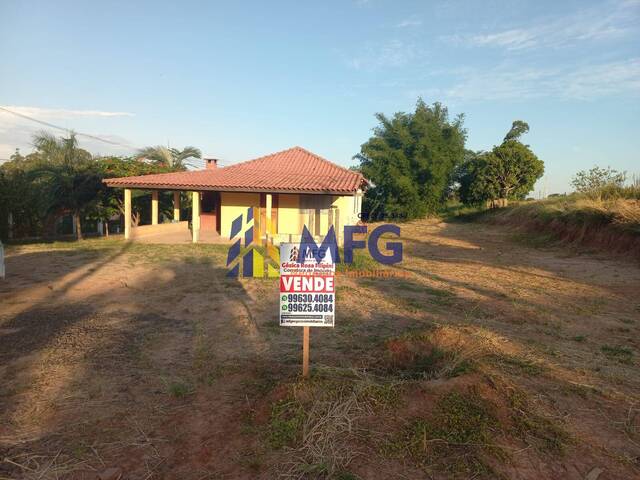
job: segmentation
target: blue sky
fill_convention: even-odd
[[[567,191],[572,173],[599,164],[639,174],[640,131],[637,120],[640,113],[640,0],[582,1],[445,1],[441,2],[372,0],[310,2],[67,2],[1,1],[0,6],[0,106],[69,128],[110,139],[131,148],[82,139],[81,144],[96,154],[128,154],[136,147],[156,144],[193,145],[229,164],[299,144],[347,167],[376,124],[373,114],[412,110],[418,95],[428,102],[442,101],[452,114],[465,113],[469,149],[487,149],[499,143],[515,118],[528,121],[532,130],[524,139],[546,163],[546,178],[537,185],[535,195],[546,187],[547,193]],[[0,112],[0,158],[7,158],[17,146],[28,153],[31,134],[41,127],[26,120]]]

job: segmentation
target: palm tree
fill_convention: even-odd
[[[48,194],[48,214],[53,219],[65,214],[72,213],[75,225],[78,239],[82,240],[81,214],[96,201],[100,192],[103,188],[100,175],[96,170],[90,153],[79,148],[75,134],[71,132],[68,138],[58,138],[45,132],[40,132],[34,136],[33,143],[40,163],[30,172],[35,181],[42,181]]]
[[[191,146],[187,146],[181,150],[160,146],[156,146],[154,147],[147,147],[138,151],[137,158],[140,159],[146,159],[158,164],[166,166],[176,170],[184,170],[188,166],[194,166],[188,159],[202,158],[202,154],[199,149]]]

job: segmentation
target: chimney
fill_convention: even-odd
[[[206,169],[208,170],[211,169],[216,169],[217,167],[217,165],[218,159],[214,158],[205,158]]]

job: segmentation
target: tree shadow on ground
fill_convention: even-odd
[[[205,435],[196,424],[175,420],[176,411],[190,404],[210,421],[236,422],[224,428],[240,428],[239,412],[228,411],[224,397],[251,370],[251,363],[259,355],[269,355],[269,344],[261,339],[262,333],[251,316],[254,299],[250,298],[240,280],[226,277],[227,270],[205,256],[131,267],[127,259],[128,243],[109,256],[100,255],[89,264],[67,265],[45,280],[54,286],[49,293],[11,316],[5,316],[0,332],[0,373],[3,389],[0,399],[0,448],[4,456],[13,458],[31,452],[84,452],[99,437],[101,456],[116,458],[142,477],[148,474],[146,457],[152,452],[158,461],[176,456],[175,445],[156,446],[139,438],[141,430],[159,433],[165,420],[179,437],[194,437],[186,445]],[[117,276],[128,270],[132,271],[119,285],[107,284],[104,289],[85,288],[114,272]],[[30,253],[24,269],[51,260],[50,252]],[[15,465],[2,463],[0,473],[7,474],[23,473]],[[209,463],[230,453],[231,444],[202,462]],[[177,457],[155,470],[181,468]],[[212,403],[199,404],[196,386],[204,391]],[[239,377],[227,385],[219,383],[228,372]],[[9,295],[22,287],[9,284]]]

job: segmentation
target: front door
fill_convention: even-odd
[[[219,234],[220,222],[219,214],[220,206],[220,197],[219,192],[207,191],[208,192],[203,192],[201,206],[201,230],[208,231],[215,231]]]

